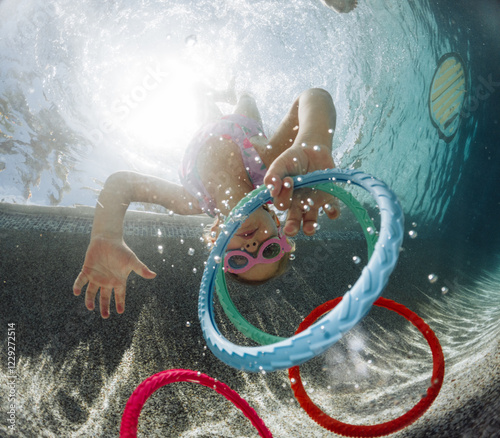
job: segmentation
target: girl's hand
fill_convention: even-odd
[[[334,197],[324,192],[310,189],[301,189],[294,193],[293,180],[290,176],[303,175],[318,170],[322,170],[335,167],[329,148],[317,146],[309,146],[305,147],[295,144],[283,152],[271,165],[264,179],[264,184],[273,186],[271,193],[274,199],[274,205],[280,210],[289,210],[284,231],[286,235],[293,236],[299,232],[301,221],[303,225],[303,230],[306,235],[312,235],[316,232],[314,225],[317,221],[319,207],[323,207],[325,212],[330,219],[338,218],[340,211],[338,200]]]
[[[111,294],[114,289],[116,309],[119,314],[123,313],[125,309],[126,282],[129,274],[133,271],[140,276],[147,279],[155,278],[156,274],[140,261],[135,254],[125,243],[122,239],[114,239],[98,236],[92,238],[87,251],[83,267],[76,280],[73,287],[74,295],[79,296],[84,286],[88,283],[85,294],[85,305],[90,310],[94,310],[96,293],[100,290],[100,305],[102,318],[109,318],[109,309]]]

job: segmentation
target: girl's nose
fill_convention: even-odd
[[[250,253],[253,253],[257,251],[258,247],[258,245],[256,241],[252,239],[252,240],[245,245],[245,250]]]

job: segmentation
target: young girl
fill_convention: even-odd
[[[106,181],[97,203],[90,242],[82,269],[73,286],[74,294],[78,296],[86,284],[85,303],[88,310],[93,310],[96,295],[100,288],[100,308],[103,319],[109,317],[110,298],[114,289],[117,313],[124,313],[127,276],[133,271],[145,279],[152,279],[157,275],[144,265],[123,240],[123,219],[130,202],[156,203],[182,216],[205,213],[216,219],[211,228],[211,238],[214,242],[220,230],[223,215],[227,215],[244,196],[263,183],[270,187],[276,209],[289,210],[284,228],[276,215],[266,204],[250,215],[230,241],[224,260],[225,271],[248,283],[261,283],[282,273],[292,247],[285,235],[293,236],[299,232],[301,221],[305,235],[314,235],[319,208],[323,207],[329,219],[336,219],[340,211],[335,198],[320,191],[302,189],[294,193],[292,176],[334,167],[331,148],[336,118],[335,108],[330,94],[323,89],[309,89],[298,97],[270,140],[264,135],[259,112],[254,99],[248,93],[240,96],[233,114],[223,117],[214,102],[220,101],[232,102],[234,94],[229,88],[228,92],[205,94],[203,111],[210,121],[196,134],[187,149],[180,171],[182,186],[156,177],[125,171],[114,173]]]

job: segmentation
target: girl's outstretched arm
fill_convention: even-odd
[[[336,122],[336,111],[330,94],[322,89],[314,88],[304,92],[296,99],[289,112],[270,141],[271,146],[284,150],[273,162],[269,168],[263,182],[274,187],[271,192],[276,207],[281,210],[290,209],[284,231],[289,235],[295,235],[299,230],[302,221],[304,233],[310,235],[315,233],[314,224],[317,220],[319,207],[328,205],[325,211],[330,219],[335,219],[339,215],[338,200],[322,192],[313,194],[293,193],[293,181],[291,176],[309,173],[318,170],[335,167],[332,156],[332,143]],[[301,201],[305,197],[311,197],[314,201],[314,205],[307,211],[303,211]]]
[[[75,295],[80,295],[83,287],[87,285],[85,296],[85,304],[89,310],[93,310],[95,306],[95,297],[100,289],[100,304],[101,314],[103,318],[109,317],[109,308],[111,296],[114,289],[116,309],[118,313],[123,313],[125,308],[126,282],[129,274],[133,271],[144,278],[151,279],[157,275],[140,261],[133,251],[126,245],[123,239],[123,221],[127,208],[131,202],[143,202],[161,205],[178,214],[196,214],[201,213],[194,198],[185,191],[182,187],[159,178],[143,175],[133,172],[117,172],[109,177],[99,197],[96,209],[90,242],[82,269],[74,283],[73,290]]]

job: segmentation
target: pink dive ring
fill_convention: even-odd
[[[151,376],[142,382],[134,391],[127,402],[122,418],[120,433],[120,438],[133,438],[137,437],[138,422],[140,413],[147,399],[158,389],[171,383],[180,382],[191,382],[200,384],[213,389],[218,393],[222,395],[240,409],[243,413],[251,422],[258,431],[260,436],[266,438],[272,438],[272,434],[251,406],[236,392],[223,383],[210,377],[204,373],[183,369],[172,369],[160,372]]]

